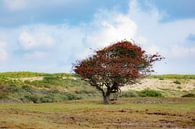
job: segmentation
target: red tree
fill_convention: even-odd
[[[153,62],[163,59],[162,58],[161,56],[157,54],[151,55],[146,54],[144,50],[140,47],[128,41],[121,41],[97,51],[96,51],[94,55],[86,59],[77,62],[74,67],[74,71],[81,76],[81,78],[89,82],[91,86],[93,86],[102,93],[104,104],[108,104],[110,100],[110,95],[113,93],[117,93],[120,91],[120,87],[124,86],[126,84],[133,84],[137,82],[137,79],[143,77],[149,73],[153,71],[152,66]]]

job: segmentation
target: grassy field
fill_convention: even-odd
[[[145,129],[158,129],[162,128],[187,129],[195,129],[195,75],[153,75],[148,77],[139,84],[122,89],[122,91],[117,102],[107,105],[102,104],[101,94],[93,87],[92,87],[86,82],[80,79],[78,75],[59,73],[53,74],[43,73],[21,72],[9,72],[5,73],[0,73],[0,129],[93,129],[122,129],[126,128]]]
[[[189,75],[191,74],[165,74],[163,75],[154,75],[150,76],[150,78],[154,78],[163,79],[161,80],[166,79],[195,79],[195,75],[193,74]]]
[[[126,128],[145,129],[174,128],[181,129],[185,128],[191,129],[195,128],[195,98],[129,98],[127,99],[122,99],[115,103],[108,105],[104,105],[98,100],[84,100],[66,101],[62,103],[56,103],[34,104],[0,104],[0,128],[5,129],[66,129],[101,129],[122,129]]]

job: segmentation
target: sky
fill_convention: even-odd
[[[138,45],[145,49],[148,54],[153,54],[158,53],[166,58],[162,61],[155,64],[154,65],[155,74],[195,74],[195,0],[105,0],[32,0],[0,0],[0,72],[15,71],[22,71],[45,72],[53,73],[60,72],[72,72],[72,66],[77,61],[85,58],[93,54],[94,50],[102,48],[110,44],[123,40],[129,40],[134,42]]]

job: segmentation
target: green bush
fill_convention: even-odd
[[[43,97],[41,97],[40,100],[41,103],[45,103],[58,102],[56,101],[55,101],[53,97],[47,96]]]
[[[141,97],[162,97],[162,95],[160,91],[153,90],[149,89],[145,89],[145,90],[138,92],[138,95]]]
[[[195,97],[195,94],[191,93],[189,93],[182,96],[183,97]]]
[[[72,93],[65,93],[65,98],[68,100],[76,100],[81,99],[81,97]]]
[[[23,89],[28,92],[31,93],[33,92],[32,88],[29,86],[25,85],[21,87],[23,88],[21,89]]]
[[[159,77],[159,80],[164,80],[164,78],[163,77]]]
[[[19,92],[20,92],[21,89],[15,85],[12,85],[8,86],[8,91],[12,93]]]
[[[182,87],[181,86],[177,86],[177,89],[182,89]]]
[[[138,93],[136,91],[130,90],[131,91],[122,92],[121,96],[119,97],[126,97],[124,98],[129,97],[138,97]]]
[[[178,84],[181,84],[181,82],[177,80],[172,83]]]
[[[62,79],[60,77],[56,76],[45,76],[43,79],[44,82],[49,82],[55,80],[57,80]]]
[[[25,95],[27,96],[23,96],[25,97],[21,99],[24,101],[27,100],[27,101],[35,103],[40,103],[40,97],[39,97],[36,95]]]

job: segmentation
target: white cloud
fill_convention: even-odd
[[[2,41],[0,41],[0,62],[3,61],[5,61],[7,59],[8,55],[7,51],[6,50],[6,42]]]
[[[97,14],[95,19],[94,20],[94,24],[93,22],[92,28],[96,28],[95,29],[89,32],[87,36],[87,42],[92,45],[98,47],[103,47],[111,43],[125,39],[130,40],[134,38],[137,31],[137,26],[134,21],[133,21],[127,16],[126,15],[113,13],[111,12],[105,15],[105,12],[100,12],[102,13]]]
[[[28,60],[31,61],[29,60],[38,61],[39,59],[42,60],[45,58],[49,58],[47,53],[45,52],[39,51],[35,51],[31,53],[28,53],[24,54],[24,59],[26,60]]]
[[[195,65],[195,62],[190,59],[195,58],[194,49],[195,51],[195,45],[189,45],[187,39],[190,33],[195,33],[195,19],[186,19],[167,22],[163,22],[159,21],[166,15],[160,12],[152,5],[148,3],[148,8],[149,9],[145,10],[139,6],[138,0],[134,0],[130,2],[129,11],[126,15],[119,12],[114,12],[105,11],[99,14],[100,19],[96,19],[99,23],[98,29],[94,31],[90,31],[88,38],[91,43],[98,43],[102,41],[103,45],[108,45],[103,42],[109,43],[118,40],[127,39],[132,38],[140,45],[149,53],[155,53],[157,52],[165,56],[166,60],[166,64],[162,63],[158,69],[156,69],[157,73],[165,73],[166,69],[171,69],[173,73],[179,73],[178,69],[174,69],[173,64],[177,65],[177,66],[185,69],[187,64],[179,63],[187,59],[188,57],[188,62]],[[122,22],[116,22],[119,18]],[[188,70],[189,73],[194,72],[194,71]],[[101,23],[105,23],[102,25],[101,27]],[[123,16],[122,18],[119,16]],[[180,70],[183,72],[184,70]]]
[[[177,59],[188,58],[192,58],[190,59],[195,58],[195,47],[190,48],[192,47],[175,46],[171,49],[172,57]]]
[[[154,53],[158,52],[164,56],[168,57],[166,66],[163,62],[156,70],[159,73],[164,73],[164,71],[172,70],[171,73],[178,72],[178,69],[174,69],[173,65],[178,65],[176,67],[187,68],[186,64],[179,63],[187,57],[195,58],[195,45],[187,46],[187,37],[191,34],[195,34],[195,19],[188,19],[169,22],[164,23],[159,21],[165,16],[150,4],[149,9],[143,10],[139,5],[136,0],[133,0],[130,4],[128,13],[123,13],[112,10],[102,10],[96,13],[92,21],[82,25],[71,25],[67,24],[49,25],[44,24],[36,25],[29,25],[15,29],[7,31],[3,31],[2,34],[5,33],[6,39],[13,39],[11,46],[18,48],[16,50],[10,47],[9,48],[12,53],[12,58],[18,57],[13,61],[22,63],[26,69],[25,63],[31,61],[33,69],[38,70],[45,70],[45,72],[52,71],[60,72],[62,70],[69,71],[75,61],[75,60],[83,58],[92,53],[94,49],[100,48],[117,41],[126,39],[129,40],[133,39],[134,40],[149,53]],[[7,53],[4,49],[0,49],[0,54],[5,56],[0,56],[0,60],[6,57]],[[188,61],[195,65],[195,61],[189,60]],[[36,62],[37,60],[42,61],[41,65]],[[16,51],[19,50],[19,55]],[[19,67],[22,71],[22,66]],[[190,72],[195,72],[193,71],[187,70]],[[174,63],[175,60],[178,63]],[[14,33],[14,37],[12,33]]]
[[[18,10],[26,8],[27,4],[28,4],[28,0],[3,0],[4,3],[7,8],[14,11],[14,10]]]
[[[41,48],[45,49],[46,48],[50,48],[54,45],[55,41],[55,39],[46,32],[44,31],[46,30],[41,30],[41,31],[40,33],[38,27],[36,31],[36,28],[35,30],[27,29],[29,30],[24,30],[21,32],[18,40],[20,44],[23,48],[28,50],[29,49],[37,49]]]
[[[87,0],[74,1],[70,0],[50,0],[46,1],[42,0],[3,0],[3,3],[5,7],[11,11],[16,11],[27,10],[39,8],[45,8],[55,6],[68,5],[66,6],[70,5],[69,6],[77,3],[78,4],[82,2],[87,2]]]

